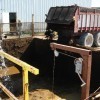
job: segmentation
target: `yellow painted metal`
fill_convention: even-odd
[[[23,68],[23,90],[24,100],[29,100],[29,99],[28,86],[29,86],[28,81],[28,70],[24,70]]]
[[[6,88],[0,81],[0,88],[9,96],[11,100],[19,100]]]
[[[39,70],[36,68],[30,65],[25,62],[18,59],[8,54],[3,51],[0,50],[0,55],[4,56],[5,58],[20,66],[21,68],[22,66],[23,72],[23,90],[24,100],[29,100],[28,85],[29,87],[28,80],[28,71],[36,75],[40,74],[39,73]]]
[[[25,69],[34,74],[37,75],[39,74],[39,70],[36,68],[30,65],[25,62],[18,59],[8,54],[3,51],[0,51],[0,55],[2,55],[9,60],[20,66],[24,69]]]

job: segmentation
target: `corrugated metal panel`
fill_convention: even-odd
[[[0,7],[1,5],[0,10],[0,14],[2,14],[4,12],[16,12],[17,14],[17,19],[19,19],[23,22],[31,22],[32,20],[32,15],[34,12],[33,13],[34,9],[34,0],[0,0]]]
[[[91,0],[88,0],[88,3],[87,0],[0,0],[0,14],[2,14],[2,12],[17,12],[17,18],[21,20],[23,22],[31,22],[32,20],[32,14],[34,14],[35,23],[36,22],[44,22],[45,17],[45,13],[46,15],[50,7],[55,6],[65,6],[74,4],[78,4],[80,6],[90,7],[91,5]]]

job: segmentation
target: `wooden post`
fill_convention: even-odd
[[[34,36],[34,14],[32,14],[32,36]]]

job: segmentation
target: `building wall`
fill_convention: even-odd
[[[91,0],[88,0],[88,3],[87,0],[33,0],[35,1],[34,4],[35,4],[34,7],[34,12],[35,16],[33,17],[35,17],[35,21],[38,22],[43,22],[45,18],[45,13],[46,15],[50,7],[55,6],[65,6],[77,4],[78,6],[91,7]]]
[[[32,20],[32,15],[34,12],[34,0],[0,0],[0,14],[2,14],[4,12],[17,12],[17,19],[19,19],[23,22],[31,22]]]
[[[23,22],[31,22],[32,20],[32,14],[34,14],[34,21],[37,22],[44,22],[45,20],[45,13],[46,15],[48,11],[51,6],[64,6],[76,4],[80,6],[91,7],[91,0],[88,0],[88,3],[87,0],[0,0],[0,14],[2,14],[4,12],[17,12],[17,19],[19,19]],[[1,15],[0,18],[1,20]]]

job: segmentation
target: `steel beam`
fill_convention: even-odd
[[[84,49],[76,47],[64,45],[55,43],[52,43],[50,44],[52,49],[58,49],[72,52],[77,53],[83,55],[91,55],[91,50]]]

